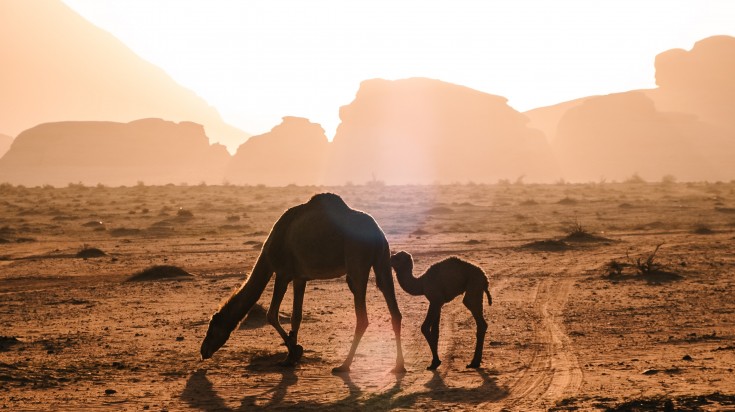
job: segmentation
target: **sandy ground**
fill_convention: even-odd
[[[413,187],[350,186],[334,188],[201,186],[28,188],[0,186],[0,406],[9,410],[244,410],[277,409],[374,410],[735,410],[735,184],[472,185]],[[306,354],[295,369],[276,366],[286,353],[276,332],[255,312],[210,361],[200,361],[198,350],[212,312],[246,277],[273,222],[288,208],[323,190],[339,193],[352,207],[372,213],[386,233],[393,250],[408,250],[415,258],[417,272],[452,254],[475,262],[489,273],[494,304],[484,309],[489,325],[482,369],[465,369],[474,348],[475,325],[459,298],[443,308],[439,349],[443,363],[437,371],[426,371],[431,355],[419,329],[429,303],[398,290],[408,373],[399,377],[390,373],[396,354],[387,307],[372,278],[368,291],[369,325],[349,374],[332,375],[331,368],[340,364],[349,349],[355,318],[352,297],[343,278],[309,283],[300,338]],[[130,282],[131,275],[154,265],[176,265],[194,276]],[[75,255],[86,246],[105,251],[105,257],[81,258]],[[291,303],[290,292],[282,307],[282,321],[288,325]],[[658,244],[650,273],[640,273]],[[588,235],[563,240],[575,227]],[[268,307],[270,286],[259,302]]]

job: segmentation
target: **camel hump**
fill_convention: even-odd
[[[332,193],[322,193],[312,196],[311,199],[306,204],[313,205],[317,205],[323,207],[344,209],[345,210],[349,210],[349,207],[339,195]]]

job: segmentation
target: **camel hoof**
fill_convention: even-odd
[[[402,365],[394,367],[391,371],[391,373],[396,374],[404,374],[407,372],[406,368]]]
[[[471,362],[470,364],[466,365],[466,368],[471,368],[475,369],[480,368],[480,362]]]
[[[432,361],[432,363],[425,369],[430,370],[435,370],[440,366],[442,362],[439,360],[434,360],[436,361]]]
[[[292,359],[294,363],[300,361],[304,352],[304,348],[300,345],[296,345],[290,349],[288,357]]]
[[[336,367],[332,369],[332,372],[333,374],[346,373],[350,372],[350,368],[348,366],[342,365],[343,366]]]

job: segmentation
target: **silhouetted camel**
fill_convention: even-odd
[[[234,329],[260,297],[274,272],[276,276],[272,301],[267,315],[268,321],[277,331],[284,341],[288,349],[288,356],[281,364],[292,367],[302,357],[303,349],[296,341],[302,317],[303,298],[307,281],[317,279],[331,279],[346,275],[349,288],[353,294],[357,321],[352,345],[346,359],[341,366],[334,368],[333,372],[345,372],[349,370],[359,343],[368,325],[366,305],[366,290],[370,268],[374,270],[378,288],[382,291],[388,306],[396,339],[397,355],[394,373],[405,373],[401,344],[401,316],[396,299],[390,261],[389,245],[382,230],[370,215],[349,208],[340,197],[334,194],[327,193],[313,196],[308,202],[288,209],[276,222],[264,244],[250,276],[211,318],[206,336],[201,347],[202,359],[210,358],[227,340]],[[291,318],[291,332],[287,334],[278,321],[279,308],[288,286],[293,281],[293,312]]]
[[[464,293],[463,303],[471,312],[477,325],[476,340],[476,345],[473,359],[467,368],[478,368],[481,363],[484,339],[488,325],[483,316],[483,293],[487,295],[488,304],[492,306],[492,299],[488,289],[489,283],[485,272],[476,265],[455,257],[451,257],[431,265],[424,274],[417,278],[413,276],[413,260],[411,255],[404,250],[391,256],[391,265],[395,270],[398,281],[403,290],[412,295],[418,296],[422,295],[426,296],[430,303],[426,317],[421,329],[430,347],[433,358],[427,369],[434,370],[441,364],[437,348],[438,344],[440,319],[442,306]]]

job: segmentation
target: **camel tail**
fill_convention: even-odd
[[[489,286],[490,285],[486,286],[485,291],[484,291],[487,297],[488,301],[488,305],[491,306],[492,306],[492,298],[489,291]]]

